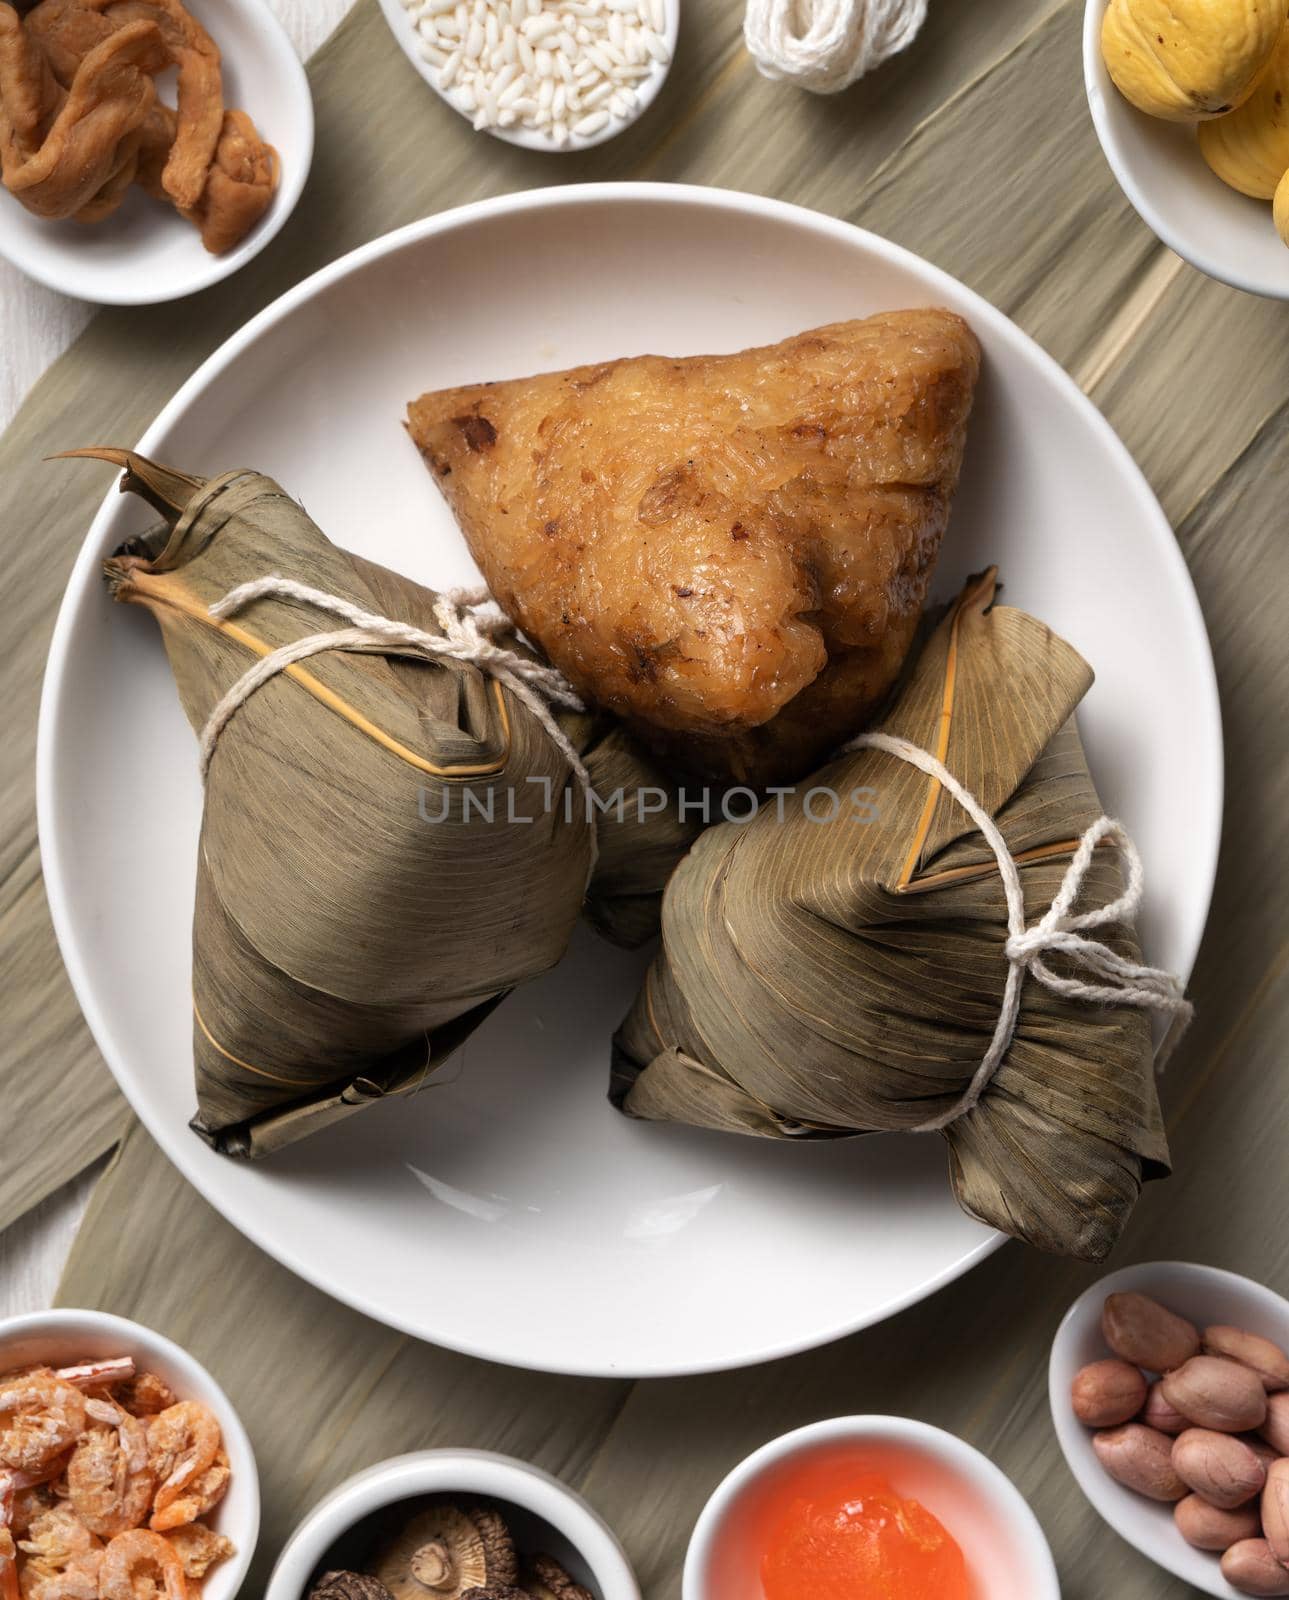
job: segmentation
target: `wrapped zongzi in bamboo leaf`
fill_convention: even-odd
[[[164,514],[163,527],[110,557],[105,572],[116,599],[148,607],[160,625],[185,712],[200,736],[206,781],[192,946],[197,1132],[225,1153],[260,1155],[385,1096],[416,1090],[509,989],[552,968],[564,952],[589,885],[596,920],[621,938],[646,935],[666,870],[688,841],[666,809],[601,815],[588,804],[597,778],[628,791],[660,781],[615,730],[543,700],[548,669],[490,618],[334,546],[277,483],[249,470],[200,481],[122,452],[96,452],[128,468],[124,483]]]
[[[1140,883],[1125,897],[1115,829],[1103,816],[1073,719],[1092,674],[1078,654],[1031,616],[994,604],[992,573],[971,583],[931,638],[879,727],[776,806],[744,825],[719,824],[702,835],[673,875],[664,898],[662,948],[615,1043],[612,1097],[630,1115],[779,1138],[832,1138],[872,1131],[940,1131],[947,1141],[954,1194],[971,1215],[1046,1249],[1099,1260],[1115,1242],[1145,1177],[1163,1175],[1169,1163],[1153,1073],[1151,1011],[1186,1012],[1178,981],[1144,966],[1126,916]]]
[[[597,857],[586,894],[585,913],[598,931],[618,945],[633,949],[658,936],[662,898],[669,876],[718,803],[718,795],[699,786],[679,787],[615,719],[564,716],[560,721],[581,754],[592,786],[588,802],[596,821]]]

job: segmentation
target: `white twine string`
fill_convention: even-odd
[[[904,739],[869,732],[843,746],[843,753],[869,748],[886,752],[934,777],[972,819],[996,857],[1007,903],[1009,936],[1004,947],[1008,970],[1000,1012],[990,1044],[961,1100],[949,1111],[909,1131],[939,1131],[970,1111],[979,1103],[1010,1047],[1018,1023],[1023,981],[1027,974],[1054,993],[1092,1004],[1127,1006],[1157,1011],[1171,1019],[1160,1061],[1191,1020],[1193,1009],[1185,997],[1183,981],[1166,971],[1128,961],[1105,944],[1078,931],[1134,920],[1144,893],[1144,873],[1138,851],[1121,823],[1103,815],[1084,832],[1055,898],[1041,920],[1027,928],[1020,870],[993,818],[934,755]],[[1127,884],[1122,896],[1106,905],[1080,914],[1072,913],[1097,847],[1105,839],[1117,845]],[[1063,977],[1051,971],[1043,958],[1052,952],[1061,954],[1089,977]]]
[[[928,0],[748,0],[744,28],[745,43],[763,76],[788,81],[816,93],[832,93],[845,88],[914,41],[925,19]]]
[[[231,719],[252,694],[292,664],[331,651],[358,653],[400,653],[422,658],[468,663],[493,677],[531,710],[568,764],[587,798],[593,792],[589,773],[573,745],[553,714],[552,705],[580,713],[586,707],[559,670],[495,643],[495,635],[511,628],[509,620],[484,589],[452,589],[435,599],[434,615],[444,633],[435,634],[366,610],[339,597],[274,573],[239,585],[208,608],[212,617],[223,620],[263,597],[297,600],[345,619],[352,626],[338,631],[312,634],[274,650],[247,670],[229,689],[211,711],[199,738],[200,768],[204,783],[218,740]],[[591,832],[591,871],[598,855],[594,828]]]

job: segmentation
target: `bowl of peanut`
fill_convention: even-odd
[[[1094,1508],[1123,1538],[1161,1567],[1210,1595],[1230,1600],[1246,1595],[1289,1597],[1289,1302],[1264,1286],[1231,1272],[1198,1264],[1164,1262],[1131,1266],[1098,1281],[1073,1304],[1055,1335],[1049,1366],[1049,1393],[1054,1426],[1069,1467]]]

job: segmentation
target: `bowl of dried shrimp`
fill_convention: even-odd
[[[172,1341],[131,1321],[96,1311],[58,1310],[0,1321],[0,1600],[136,1600],[142,1593],[174,1600],[233,1600],[246,1576],[259,1534],[259,1479],[249,1438],[226,1395],[204,1367]]]

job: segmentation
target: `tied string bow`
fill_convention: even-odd
[[[340,597],[273,573],[238,585],[208,608],[211,616],[222,621],[262,598],[295,600],[337,616],[351,625],[343,629],[312,634],[273,650],[239,677],[210,712],[199,739],[200,769],[204,783],[219,738],[240,707],[256,691],[294,663],[331,651],[374,654],[399,654],[427,660],[449,660],[472,665],[497,681],[533,713],[558,749],[587,797],[593,789],[587,768],[555,716],[552,706],[581,713],[587,708],[558,669],[496,642],[499,634],[513,633],[513,625],[485,589],[452,589],[435,598],[433,610],[441,635],[366,610]],[[598,852],[593,828],[589,871],[593,871]]]
[[[995,854],[1006,899],[1009,932],[1004,948],[1008,969],[1000,1011],[991,1041],[962,1098],[947,1113],[920,1124],[911,1132],[940,1131],[977,1106],[1010,1048],[1019,1019],[1022,985],[1027,975],[1054,993],[1095,1005],[1127,1006],[1159,1012],[1170,1022],[1156,1059],[1160,1069],[1194,1014],[1180,978],[1164,970],[1127,960],[1105,943],[1087,936],[1089,930],[1135,919],[1144,894],[1144,873],[1140,857],[1122,823],[1103,815],[1084,832],[1049,909],[1036,923],[1027,926],[1020,870],[993,818],[937,757],[907,740],[874,732],[848,742],[842,753],[874,748],[916,767],[939,782],[970,817]],[[1074,910],[1098,845],[1110,840],[1117,848],[1124,871],[1126,888],[1115,901],[1079,914]],[[1066,977],[1053,971],[1044,958],[1059,954],[1071,964],[1076,975]]]

